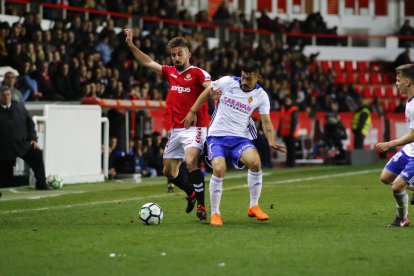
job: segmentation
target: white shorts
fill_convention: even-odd
[[[172,129],[171,134],[165,148],[163,156],[164,159],[184,159],[186,148],[197,148],[203,151],[204,141],[205,143],[207,132],[207,127],[191,127],[187,129],[181,128]]]

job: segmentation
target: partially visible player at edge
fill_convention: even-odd
[[[410,225],[408,213],[408,198],[407,189],[414,191],[414,105],[414,64],[406,64],[396,68],[396,84],[401,94],[408,96],[405,111],[405,115],[409,130],[406,134],[399,138],[388,142],[378,143],[375,148],[380,152],[385,152],[397,146],[403,146],[397,153],[393,155],[382,171],[380,177],[381,181],[386,184],[392,184],[392,189],[394,197],[397,203],[397,214],[394,220],[387,226],[392,227],[405,227]],[[414,196],[411,200],[411,204],[414,205]]]
[[[196,215],[201,220],[206,220],[207,216],[204,201],[204,176],[199,167],[199,158],[202,151],[206,136],[207,128],[209,121],[208,108],[207,104],[202,107],[197,114],[200,119],[196,125],[188,129],[184,128],[182,121],[198,97],[204,89],[210,85],[211,79],[210,75],[205,71],[190,64],[190,60],[191,54],[189,48],[189,44],[183,37],[175,37],[168,42],[172,61],[174,66],[161,65],[153,60],[133,44],[133,30],[128,28],[123,30],[126,37],[126,42],[131,51],[140,64],[149,69],[163,75],[168,81],[170,85],[167,99],[166,113],[171,114],[172,122],[172,128],[170,136],[163,155],[163,173],[170,181],[187,193],[187,198],[188,202],[186,210],[187,214],[192,211],[196,200],[198,201],[197,211]],[[187,166],[187,170],[180,170],[180,164],[184,159]]]
[[[250,133],[252,129],[249,124],[252,113],[257,109],[260,115],[265,135],[271,148],[285,153],[286,148],[275,143],[274,130],[270,118],[270,106],[268,94],[258,85],[260,65],[252,59],[247,59],[243,65],[241,74],[241,78],[225,76],[216,81],[212,82],[211,88],[205,89],[190,110],[184,121],[184,127],[188,127],[197,121],[196,113],[203,104],[208,100],[209,96],[216,96],[221,93],[220,97],[209,128],[207,139],[208,159],[211,163],[213,171],[209,186],[211,210],[211,217],[210,224],[218,226],[223,224],[219,207],[223,188],[223,179],[226,173],[226,159],[230,159],[234,165],[240,168],[247,167],[248,171],[247,179],[250,195],[250,204],[247,213],[249,217],[255,217],[259,220],[266,220],[270,217],[260,209],[258,203],[262,188],[262,173],[260,157],[250,138]]]

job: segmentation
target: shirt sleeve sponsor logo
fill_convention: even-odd
[[[179,93],[190,93],[191,91],[192,90],[188,87],[184,87],[176,85],[172,85],[170,90],[173,91],[177,91]]]

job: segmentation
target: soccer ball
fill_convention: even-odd
[[[49,175],[46,180],[47,184],[54,189],[58,189],[62,188],[63,184],[63,180],[61,176],[57,175]]]
[[[145,203],[140,209],[139,214],[139,218],[144,224],[149,225],[155,225],[160,224],[163,218],[163,211],[161,207],[158,204],[154,203]]]

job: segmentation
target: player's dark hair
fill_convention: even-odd
[[[414,81],[414,64],[404,64],[406,65],[402,65],[396,68],[396,73],[413,81]]]
[[[242,71],[248,73],[254,72],[258,74],[260,73],[260,62],[258,62],[251,58],[249,58],[245,60],[242,67]]]
[[[190,44],[185,38],[181,37],[174,37],[168,42],[167,46],[171,49],[171,48],[180,47],[188,47],[186,48],[190,49]]]

